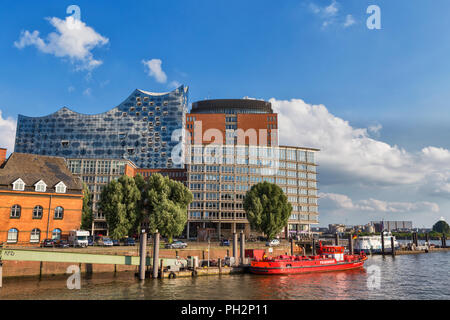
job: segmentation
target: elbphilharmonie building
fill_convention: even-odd
[[[54,113],[43,117],[30,117],[19,115],[15,143],[15,152],[57,156],[66,158],[127,159],[142,168],[183,168],[183,163],[172,160],[172,149],[184,142],[182,132],[185,125],[185,116],[187,111],[188,95],[188,87],[181,86],[171,92],[163,93],[154,93],[141,90],[136,90],[123,102],[118,106],[104,113],[92,115],[78,113],[66,108],[62,108]]]

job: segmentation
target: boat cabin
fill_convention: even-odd
[[[341,246],[322,246],[320,243],[320,247],[318,251],[319,255],[322,255],[327,257],[328,258],[333,258],[337,260],[335,261],[343,261],[344,257],[345,247]]]

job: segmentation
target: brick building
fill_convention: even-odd
[[[6,160],[6,150],[0,148],[0,243],[27,245],[36,245],[46,238],[59,238],[63,235],[68,234],[70,230],[79,229],[81,224],[83,192],[81,180],[73,176],[66,166],[65,160],[59,157],[34,155],[30,154],[14,153]]]

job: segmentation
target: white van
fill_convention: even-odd
[[[87,247],[88,245],[88,238],[90,235],[89,231],[77,230],[73,230],[69,232],[69,236],[68,240],[70,245],[74,247]]]

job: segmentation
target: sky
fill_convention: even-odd
[[[13,149],[17,115],[40,116],[52,113],[64,106],[81,113],[100,113],[117,106],[136,88],[154,92],[167,92],[182,84],[189,86],[190,102],[208,98],[241,98],[247,96],[271,101],[279,116],[280,143],[319,148],[320,226],[331,223],[364,224],[373,220],[412,220],[415,227],[430,227],[442,217],[450,221],[450,114],[449,110],[450,92],[450,2],[446,0],[423,1],[417,0],[356,0],[212,1],[208,0],[172,1],[45,1],[9,1],[0,12],[0,145]],[[370,5],[377,5],[380,11],[381,29],[368,29],[367,22],[374,12],[367,10]]]

